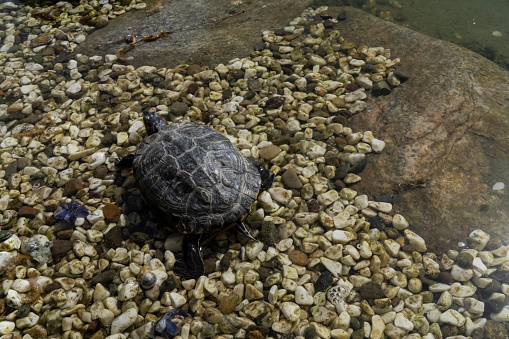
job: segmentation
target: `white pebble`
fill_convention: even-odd
[[[502,182],[497,182],[493,185],[492,190],[496,191],[501,190],[503,190],[505,188],[505,184]]]

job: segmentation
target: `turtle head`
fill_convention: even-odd
[[[144,116],[143,118],[145,127],[148,135],[151,135],[157,133],[167,126],[168,126],[168,124],[166,120],[165,120],[154,111],[146,111],[144,112]]]

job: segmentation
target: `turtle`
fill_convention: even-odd
[[[204,265],[200,250],[201,243],[203,239],[212,237],[219,232],[234,226],[247,236],[253,238],[244,221],[244,217],[248,214],[260,191],[272,185],[274,175],[259,163],[245,157],[235,145],[223,134],[203,124],[192,122],[179,122],[169,123],[153,111],[145,111],[143,118],[148,137],[143,141],[135,152],[116,160],[116,165],[121,168],[132,167],[134,176],[144,199],[158,218],[166,221],[166,226],[173,231],[183,233],[183,257],[178,258],[174,267],[174,272],[184,279],[195,279],[204,274]]]

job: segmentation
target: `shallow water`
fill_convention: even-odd
[[[464,1],[452,0],[400,0],[396,1],[378,0],[316,0],[313,5],[346,6],[351,6],[363,9],[377,16],[419,32],[463,46],[472,50],[495,62],[504,68],[509,69],[509,28],[506,23],[509,15],[509,0],[468,0]],[[501,33],[501,37],[497,32]]]

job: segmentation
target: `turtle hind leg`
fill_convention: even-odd
[[[182,256],[178,256],[174,266],[174,272],[184,280],[194,279],[198,278],[204,274],[205,269],[203,261],[200,250],[200,243],[202,235],[198,234],[185,234],[183,242],[183,251],[181,255]]]
[[[115,165],[119,168],[123,169],[124,168],[129,168],[133,166],[134,156],[135,158],[135,153],[129,153],[129,154],[123,157],[120,157],[115,160]]]

